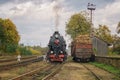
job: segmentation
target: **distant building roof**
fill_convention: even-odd
[[[98,39],[103,41],[104,42],[109,46],[111,46],[111,44],[97,36],[93,36],[97,38],[98,38]]]

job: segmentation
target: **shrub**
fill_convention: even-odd
[[[28,48],[24,47],[19,47],[20,54],[23,55],[32,55],[32,53]]]

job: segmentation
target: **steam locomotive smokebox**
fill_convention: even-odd
[[[53,61],[61,61],[62,62],[66,60],[67,58],[66,47],[66,43],[63,37],[63,35],[62,37],[58,31],[55,31],[52,36],[51,36],[48,44],[49,50],[47,54],[47,58],[50,62]]]

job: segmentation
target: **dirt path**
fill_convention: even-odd
[[[49,80],[96,80],[96,78],[92,75],[90,71],[89,71],[82,65],[81,64],[81,63],[70,62],[65,64],[64,65],[59,73],[57,74],[51,79]],[[98,76],[99,74],[101,78],[102,76],[102,80],[115,80],[113,75],[103,70],[99,69],[92,65],[89,65],[91,69],[93,69]],[[84,64],[87,66],[88,66],[88,64]]]

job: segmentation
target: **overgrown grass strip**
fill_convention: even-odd
[[[110,65],[105,64],[96,62],[90,62],[90,64],[94,65],[109,72],[118,76],[119,78],[120,76],[120,69],[117,68]]]

